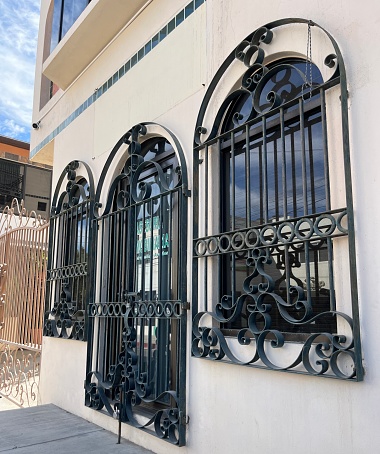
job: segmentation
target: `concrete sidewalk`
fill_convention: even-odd
[[[42,454],[56,452],[62,452],[66,454],[89,453],[93,454],[100,453],[112,454],[116,453],[135,454],[151,454],[152,452],[123,439],[120,445],[116,444],[118,436],[98,426],[65,411],[53,405],[44,405],[31,408],[4,411],[0,412],[0,453],[12,452],[16,449],[18,454],[29,453]]]

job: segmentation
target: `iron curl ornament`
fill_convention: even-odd
[[[34,349],[27,346],[21,346],[16,344],[0,342],[0,394],[18,405],[22,407],[30,407],[38,405],[39,393],[39,376],[41,356],[41,351],[38,349]]]
[[[254,119],[265,113],[288,103],[292,101],[300,95],[310,97],[319,89],[319,83],[309,80],[308,67],[311,63],[306,62],[304,70],[290,63],[282,63],[275,65],[265,65],[266,51],[262,46],[266,44],[266,50],[275,38],[276,28],[294,24],[310,24],[311,21],[299,19],[284,19],[261,27],[241,42],[226,60],[216,74],[207,91],[198,116],[194,139],[197,146],[210,141],[217,136],[225,113],[235,100],[245,94],[249,94],[251,101],[251,108],[248,116],[244,119],[244,123]],[[211,128],[207,129],[203,123],[207,113],[207,109],[213,97],[214,92],[227,69],[236,61],[240,61],[247,68],[240,79],[240,88],[230,92],[219,107]],[[324,80],[324,84],[336,84],[338,76],[343,76],[345,81],[345,72],[343,66],[343,75],[341,71],[343,63],[341,54],[337,45],[331,36],[324,30],[313,22],[312,26],[318,28],[329,36],[335,53],[330,53],[325,57],[324,65],[331,69],[328,80]],[[239,126],[241,118],[240,112],[234,112],[233,117],[234,126]],[[294,79],[294,72],[303,82],[298,86],[291,81],[291,74]],[[263,93],[269,81],[273,82],[271,89]],[[275,80],[278,74],[280,79]]]
[[[194,135],[194,186],[199,188],[194,196],[193,295],[192,353],[194,357],[267,369],[349,380],[362,381],[364,376],[361,351],[354,222],[351,177],[346,73],[341,51],[331,34],[311,20],[291,18],[273,22],[260,27],[237,45],[216,73],[207,90],[198,115]],[[332,154],[336,155],[344,170],[345,202],[337,198],[329,188],[335,177]],[[334,263],[335,256],[347,262],[345,286],[340,285]],[[333,105],[335,118],[330,118],[325,105]],[[231,73],[239,76],[230,82],[231,91],[226,89]],[[330,147],[330,137],[334,136],[334,147]]]
[[[345,314],[337,311],[329,311],[314,315],[312,301],[306,297],[303,287],[295,285],[289,288],[290,300],[286,300],[276,291],[274,279],[265,272],[264,265],[272,263],[268,248],[262,249],[256,248],[251,250],[246,265],[254,269],[243,283],[243,292],[234,303],[228,297],[224,297],[215,306],[215,311],[210,312],[204,311],[197,314],[193,322],[193,335],[192,354],[196,357],[206,357],[213,360],[227,359],[234,363],[242,365],[256,365],[276,370],[308,373],[312,375],[334,374],[336,378],[351,379],[355,377],[355,357],[353,337],[353,320]],[[323,318],[340,318],[348,328],[343,335],[334,335],[328,332],[313,333],[305,339],[302,347],[296,347],[297,353],[291,353],[287,356],[294,356],[285,366],[280,354],[278,365],[275,358],[277,352],[286,346],[284,333],[272,328],[271,306],[276,306],[283,319],[294,325],[310,325]],[[237,331],[236,340],[228,339],[222,329],[214,327],[215,323],[208,322],[204,324],[203,319],[208,316],[219,324],[230,322],[237,318],[244,308],[248,314],[248,326]],[[234,342],[241,346],[252,346],[250,359],[240,359],[233,346]],[[264,279],[258,284],[251,283],[258,275]],[[297,316],[291,314],[292,309]],[[340,361],[345,356],[345,361]],[[226,313],[232,314],[226,317]]]

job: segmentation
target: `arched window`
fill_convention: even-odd
[[[184,421],[178,417],[179,412],[185,412],[186,314],[186,254],[187,182],[186,167],[181,147],[173,135],[163,128],[153,124],[142,124],[134,127],[121,138],[112,151],[100,179],[96,199],[99,214],[96,220],[98,236],[97,243],[98,253],[97,284],[93,302],[88,310],[91,323],[86,388],[86,405],[98,410],[105,408],[111,415],[116,414],[123,421],[140,428],[152,428],[156,435],[175,444],[184,444]],[[113,160],[117,155],[120,163],[115,170]]]
[[[72,161],[66,168],[58,182],[52,202],[50,222],[48,267],[47,276],[46,311],[44,327],[44,335],[79,340],[85,340],[86,332],[86,308],[89,291],[89,273],[88,269],[89,259],[92,253],[90,240],[91,236],[91,223],[93,214],[94,187],[91,171],[87,165],[78,161]],[[68,179],[64,188],[64,179]]]
[[[201,108],[195,137],[194,164],[195,186],[199,184],[199,195],[195,200],[194,250],[196,275],[194,280],[193,299],[199,310],[193,321],[193,355],[216,360],[226,360],[241,364],[358,380],[362,379],[356,287],[356,265],[353,257],[354,239],[347,119],[347,94],[343,61],[335,41],[319,27],[307,20],[283,20],[258,29],[239,45],[222,66],[211,84]],[[346,263],[344,282],[333,261]],[[224,90],[224,102],[217,104]],[[351,281],[351,295],[346,289]],[[347,306],[347,295],[352,304]]]

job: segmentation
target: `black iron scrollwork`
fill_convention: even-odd
[[[61,286],[61,290],[60,301],[54,303],[53,307],[50,312],[51,318],[46,318],[44,329],[44,335],[47,336],[67,338],[79,340],[84,340],[84,310],[78,308],[78,305],[76,301],[72,301],[72,293],[68,279],[62,281]]]
[[[289,286],[289,300],[284,299],[283,294],[276,289],[276,283],[270,275],[265,272],[265,265],[273,263],[268,248],[264,249],[253,249],[246,261],[252,272],[243,282],[243,292],[234,303],[227,295],[216,306],[214,312],[199,312],[193,320],[193,337],[192,354],[197,357],[207,357],[213,360],[221,360],[225,357],[236,364],[253,364],[265,366],[272,369],[299,372],[305,371],[314,375],[322,375],[326,373],[341,378],[349,379],[355,377],[355,353],[353,347],[352,319],[344,313],[333,311],[314,314],[312,300],[306,296],[303,288],[299,285]],[[274,305],[283,319],[294,325],[311,325],[323,318],[337,318],[344,322],[347,328],[345,334],[335,335],[328,332],[310,334],[296,353],[284,354],[289,363],[284,366],[284,357],[279,350],[286,350],[285,335],[278,330],[272,328],[272,311]],[[248,326],[239,330],[233,340],[220,328],[212,327],[209,321],[204,325],[203,320],[208,316],[220,324],[233,321],[245,310],[248,315]],[[240,359],[235,352],[233,344],[252,347],[250,359]],[[261,276],[261,283],[253,283],[254,278]],[[275,359],[277,351],[278,364]],[[341,360],[345,356],[345,361]]]
[[[44,335],[68,339],[85,340],[85,311],[88,275],[88,260],[90,253],[90,237],[94,195],[91,171],[87,165],[78,161],[72,161],[67,165],[58,182],[52,203],[50,223],[50,234],[49,255],[47,275],[47,292],[46,296],[47,306],[44,324]],[[78,171],[84,166],[85,177],[81,176]],[[63,185],[66,178],[66,186]]]
[[[178,394],[174,391],[168,390],[157,394],[156,381],[158,354],[156,347],[152,349],[148,371],[143,368],[139,357],[141,348],[138,344],[138,327],[142,329],[138,319],[156,317],[164,319],[185,317],[179,302],[161,301],[141,302],[138,295],[128,296],[124,303],[106,303],[93,305],[89,308],[91,316],[103,318],[123,316],[122,346],[117,358],[117,362],[109,367],[109,371],[104,381],[100,372],[92,371],[88,373],[86,383],[86,395],[85,402],[87,406],[99,410],[105,409],[111,415],[119,415],[120,410],[122,421],[127,422],[138,428],[147,428],[152,427],[159,438],[166,439],[174,444],[178,444],[179,407]],[[136,411],[142,403],[147,404],[158,404],[158,407],[143,423],[138,411],[136,417]]]
[[[200,135],[206,135],[208,131],[201,123],[206,109],[202,109],[198,121],[195,134],[195,143],[199,145],[212,139],[216,136],[225,113],[235,100],[247,94],[251,102],[250,112],[244,120],[246,122],[289,102],[298,97],[301,93],[310,96],[320,83],[325,82],[321,80],[308,84],[305,91],[305,82],[307,78],[306,69],[287,63],[268,65],[264,63],[266,55],[262,44],[270,45],[274,35],[272,30],[266,27],[261,27],[236,47],[234,55],[229,58],[241,61],[247,68],[240,80],[241,87],[228,95],[219,108],[212,127],[207,137],[202,139]],[[324,64],[331,69],[335,67],[335,71],[330,80],[335,78],[340,74],[336,54],[330,54],[324,59]],[[238,111],[232,114],[232,121],[235,126],[239,125],[244,116]],[[206,98],[211,99],[211,92]]]
[[[159,192],[155,194],[157,200],[154,203],[156,211],[158,208],[158,195],[166,193],[183,185],[181,166],[179,165],[175,167],[174,172],[168,171],[164,171],[160,163],[155,160],[144,158],[140,141],[147,133],[147,128],[145,124],[138,124],[125,134],[119,142],[117,148],[124,144],[128,144],[128,155],[124,167],[124,171],[115,177],[110,186],[106,203],[101,215],[103,216],[109,213],[113,210],[114,197],[116,196],[116,209],[124,209],[135,204],[139,204],[151,198],[154,185]],[[154,172],[154,179],[149,181],[144,180],[143,175],[148,169]],[[103,204],[95,203],[96,212],[96,216],[99,217],[99,209]],[[123,188],[119,185],[123,181]]]

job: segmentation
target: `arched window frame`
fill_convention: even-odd
[[[259,28],[240,43],[224,62],[210,83],[199,112],[194,139],[194,188],[199,187],[199,191],[194,191],[193,234],[194,238],[193,315],[193,336],[192,353],[195,357],[284,371],[360,381],[363,377],[360,336],[356,270],[355,236],[353,210],[348,121],[348,97],[346,75],[342,55],[336,42],[331,35],[318,25],[306,19],[283,19]],[[344,263],[345,280],[349,278],[350,288],[341,283],[337,292],[337,305],[331,307],[327,315],[337,320],[337,331],[309,333],[296,339],[300,344],[289,344],[290,338],[280,331],[271,327],[271,310],[263,301],[267,296],[286,315],[290,306],[298,308],[303,316],[293,322],[299,326],[315,323],[320,314],[313,314],[312,307],[299,292],[298,297],[291,300],[281,300],[265,274],[265,267],[271,259],[267,242],[274,244],[292,242],[279,240],[278,232],[282,223],[258,229],[259,240],[252,246],[249,239],[252,229],[240,229],[233,225],[230,231],[224,232],[220,224],[220,215],[223,205],[220,194],[220,146],[223,135],[220,130],[227,111],[233,102],[247,90],[252,91],[255,102],[255,89],[263,85],[266,78],[266,65],[285,58],[303,58],[307,69],[311,56],[306,53],[310,36],[314,37],[313,53],[324,76],[324,83],[315,88],[305,87],[305,92],[297,99],[302,110],[304,97],[320,91],[322,99],[323,132],[324,147],[329,150],[328,164],[341,152],[341,165],[345,182],[345,207],[340,210],[327,209],[325,215],[333,224],[327,235],[319,230],[318,216],[312,213],[299,219],[285,219],[288,228],[295,229],[297,222],[310,224],[310,238],[299,240],[307,245],[317,238],[326,237],[328,242],[338,243],[337,236],[347,237],[346,247],[337,246],[339,266]],[[224,254],[230,250],[234,254],[243,249],[248,250],[251,270],[242,287],[240,296],[220,295],[220,263]],[[238,329],[233,337],[222,328],[235,318],[250,301],[248,326]],[[326,122],[326,105],[337,113],[340,102],[340,134]],[[273,103],[270,111],[278,111],[281,117],[287,105],[274,92],[269,100]],[[252,109],[257,114],[246,121],[245,126],[249,128],[262,114]],[[262,278],[262,284],[257,286],[252,283],[257,275]],[[292,46],[301,41],[303,48]],[[347,305],[344,299],[350,299],[351,304]],[[331,178],[327,166],[327,179]],[[322,58],[321,53],[330,50]],[[263,233],[271,229],[272,234]],[[334,91],[339,90],[339,96]]]
[[[155,123],[142,123],[135,126],[121,137],[112,150],[100,176],[95,199],[94,240],[97,258],[93,269],[94,283],[89,310],[90,323],[87,362],[85,406],[98,410],[104,410],[121,421],[141,429],[152,429],[151,433],[171,443],[181,446],[185,444],[186,406],[186,358],[187,278],[186,270],[188,177],[185,158],[179,141],[169,130]],[[170,144],[169,149],[160,150],[160,144]],[[152,145],[156,145],[157,153],[152,150]]]
[[[48,265],[47,270],[46,305],[43,336],[85,341],[87,332],[87,309],[90,285],[90,270],[93,253],[91,240],[92,234],[92,222],[94,206],[94,182],[90,167],[82,161],[72,161],[67,166],[59,178],[52,201],[52,205],[50,217]]]

